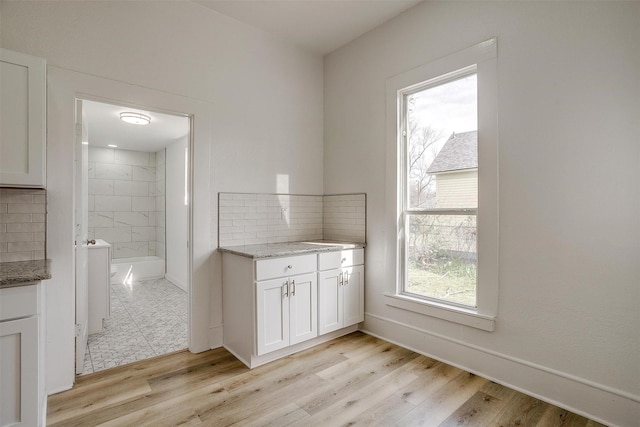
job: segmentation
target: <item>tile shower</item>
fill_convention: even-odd
[[[89,237],[104,239],[112,244],[113,259],[148,256],[165,257],[165,149],[155,152],[143,152],[91,146],[89,152]]]
[[[143,257],[161,258],[163,263],[162,271],[165,272],[166,178],[166,148],[155,152],[145,152],[91,146],[89,150],[89,238],[102,239],[112,244],[112,259],[125,262]],[[187,348],[187,293],[163,277],[124,283],[112,268],[112,280],[110,292],[111,314],[104,322],[102,332],[90,335],[86,352],[83,375],[178,350]]]

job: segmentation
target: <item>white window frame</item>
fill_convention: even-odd
[[[493,38],[453,54],[428,63],[390,78],[386,82],[387,106],[387,219],[395,231],[387,242],[388,247],[395,255],[395,288],[385,293],[386,304],[396,308],[434,317],[488,331],[494,331],[498,307],[498,143],[497,120],[497,40]],[[444,301],[429,299],[403,293],[405,276],[404,267],[404,196],[403,158],[404,96],[427,86],[450,81],[452,73],[461,70],[469,70],[475,67],[477,75],[478,105],[478,158],[477,267],[476,308],[466,307]]]

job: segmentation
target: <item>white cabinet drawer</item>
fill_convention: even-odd
[[[34,283],[33,285],[26,285],[0,289],[0,321],[30,316],[38,314],[38,285]]]
[[[281,277],[285,277],[306,273],[314,272],[317,268],[317,263],[316,254],[310,254],[306,255],[262,260],[256,261],[256,279],[257,281]]]
[[[324,252],[319,254],[319,269],[320,271],[333,269],[346,267],[348,266],[364,264],[364,249],[353,249],[349,250],[345,250],[332,252]]]

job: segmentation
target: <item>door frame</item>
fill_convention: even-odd
[[[216,333],[210,330],[211,319],[221,315],[210,311],[211,261],[215,239],[213,227],[211,186],[211,151],[213,106],[208,102],[56,67],[48,66],[47,130],[48,198],[47,256],[53,260],[51,269],[52,279],[48,281],[46,297],[47,350],[46,363],[48,394],[70,389],[74,383],[75,333],[75,296],[73,242],[74,209],[73,182],[73,138],[75,126],[75,98],[84,99],[173,114],[190,116],[189,154],[190,158],[189,185],[190,200],[189,209],[189,252],[188,275],[189,313],[188,336],[189,350],[196,353],[217,346],[210,338]]]
[[[187,147],[189,156],[193,148],[192,128],[191,123],[193,119],[192,114],[177,112],[169,112],[151,107],[143,107],[138,104],[134,105],[120,103],[119,101],[111,99],[106,99],[90,95],[84,95],[76,98],[76,105],[79,105],[83,110],[81,112],[82,116],[83,130],[85,125],[90,125],[87,120],[84,110],[85,101],[98,102],[115,106],[123,110],[132,109],[140,110],[155,113],[170,114],[175,116],[186,117],[188,120],[188,136]],[[187,175],[187,200],[189,200],[187,207],[187,278],[186,289],[188,302],[191,292],[191,255],[190,244],[192,233],[191,209],[192,205],[192,162],[189,157]],[[190,326],[188,323],[187,332],[187,348],[190,348]],[[79,200],[76,196],[74,199],[74,216],[78,211],[76,205]],[[76,344],[76,373],[78,373],[78,347]],[[189,303],[187,309],[187,319],[190,319],[191,304]],[[88,169],[85,167],[82,171],[83,174],[88,174]],[[75,285],[76,299],[76,304],[78,300],[77,297],[78,287]],[[166,249],[164,256],[166,270]],[[74,194],[77,195],[77,188],[74,188]],[[88,150],[87,146],[82,147]],[[77,185],[77,178],[74,184]],[[165,236],[166,234],[166,224],[165,226]]]

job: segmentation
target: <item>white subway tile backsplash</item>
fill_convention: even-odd
[[[42,232],[44,235],[45,229],[45,224],[42,222],[36,223],[30,222],[32,223],[18,223],[4,224],[6,232]],[[0,227],[0,231],[2,230]]]
[[[21,203],[17,204],[13,204],[9,203],[7,206],[8,208],[7,212],[10,214],[15,213],[45,213],[46,208],[44,204],[33,204],[35,203],[25,204]]]
[[[223,246],[308,240],[344,240],[366,242],[366,194],[335,195],[323,196],[220,193],[218,198],[219,206],[219,245]]]
[[[14,213],[10,214],[0,214],[0,223],[6,223],[4,224],[15,223],[25,223],[32,222],[32,214],[19,214]]]

